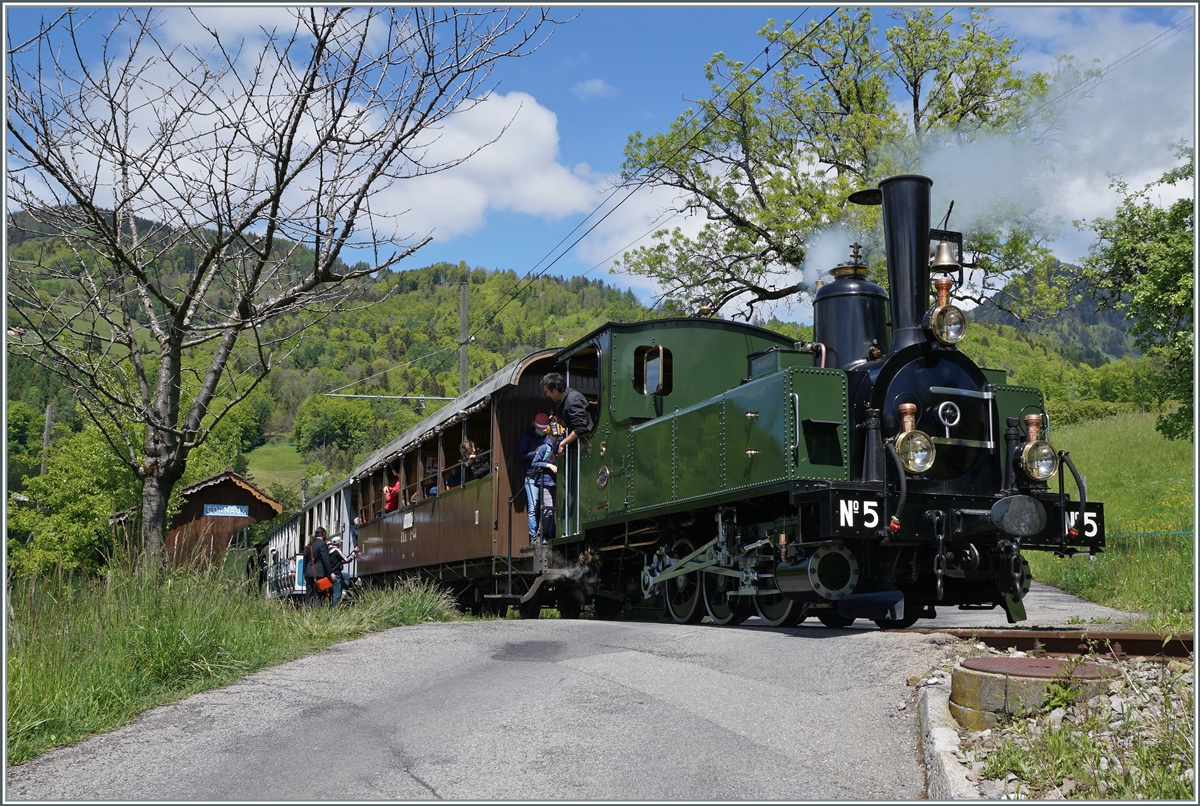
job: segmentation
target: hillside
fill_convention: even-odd
[[[1067,264],[1060,264],[1058,280],[1071,286],[1067,297],[1079,299],[1047,319],[1022,321],[1007,310],[1014,300],[1012,291],[1007,288],[991,296],[981,305],[967,312],[969,321],[996,326],[1001,325],[1052,339],[1057,346],[1057,352],[1072,361],[1095,367],[1126,357],[1137,358],[1140,354],[1127,332],[1128,327],[1122,311],[1100,310],[1095,298],[1086,293],[1084,288],[1070,279],[1075,268]]]
[[[631,293],[590,278],[543,277],[530,282],[513,273],[443,263],[386,275],[360,284],[356,303],[303,332],[290,343],[290,351],[256,391],[218,429],[218,439],[198,453],[185,481],[211,467],[249,467],[244,455],[261,446],[291,444],[309,478],[347,471],[377,446],[417,423],[441,404],[435,401],[399,400],[398,396],[452,397],[458,394],[459,282],[468,282],[469,385],[481,381],[510,361],[533,350],[569,343],[606,321],[635,321],[656,316]],[[1011,383],[1043,388],[1054,412],[1065,402],[1083,400],[1141,404],[1139,374],[1146,371],[1145,362],[1130,359],[1090,365],[1064,337],[1039,335],[1022,326],[985,321],[1008,316],[984,311],[975,315],[962,349],[985,367],[1007,369]],[[11,491],[20,489],[22,472],[34,470],[46,403],[54,404],[56,436],[80,431],[85,425],[68,392],[45,369],[11,356],[8,395],[11,421],[20,433],[10,444]],[[267,481],[297,487],[299,475],[295,468],[275,476],[266,468],[273,449],[256,452],[254,467]],[[1119,335],[1109,319],[1081,314],[1063,321],[1091,339],[1105,327]],[[773,320],[765,325],[796,339],[811,339],[811,328]],[[382,396],[375,399],[325,397],[328,392]],[[199,354],[191,362],[201,366],[208,356]],[[283,320],[272,327],[286,329],[293,324]]]

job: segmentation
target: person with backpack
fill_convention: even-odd
[[[324,603],[327,593],[319,589],[318,580],[327,579],[333,584],[332,562],[325,539],[326,531],[323,527],[317,527],[314,531],[310,542],[304,551],[305,605],[309,607],[319,605]]]
[[[343,570],[345,565],[357,557],[359,552],[357,546],[353,550],[349,558],[342,551],[342,539],[338,537],[333,537],[329,551],[334,582],[331,606],[336,606],[341,599],[342,595],[349,586],[349,573]]]

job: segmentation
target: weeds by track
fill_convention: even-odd
[[[989,647],[1000,650],[1014,649],[1031,654],[1037,653],[1071,655],[1085,655],[1091,653],[1110,655],[1118,659],[1131,656],[1188,658],[1193,652],[1193,633],[1175,635],[1144,632],[1132,632],[1014,628],[983,630],[979,629],[909,630],[923,634],[946,633],[959,638],[983,643]]]

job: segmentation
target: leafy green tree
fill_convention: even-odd
[[[1178,404],[1174,410],[1161,414],[1155,426],[1167,439],[1194,439],[1193,363],[1194,359],[1193,328],[1195,259],[1194,248],[1194,201],[1190,194],[1164,207],[1154,199],[1163,187],[1194,181],[1194,149],[1178,143],[1175,154],[1183,163],[1139,191],[1131,192],[1126,183],[1117,179],[1111,185],[1124,197],[1113,218],[1077,223],[1095,233],[1097,240],[1082,263],[1080,276],[1103,307],[1127,311],[1135,343],[1148,355],[1161,360],[1161,371],[1152,376],[1150,387],[1159,401]]]
[[[101,567],[116,546],[114,531],[109,522],[110,516],[117,511],[136,509],[139,493],[137,478],[115,457],[100,431],[92,425],[65,436],[49,459],[46,474],[26,479],[23,500],[9,494],[7,533],[9,570],[16,576],[43,574],[58,567],[91,573]]]
[[[6,456],[9,491],[20,491],[23,487],[25,477],[36,474],[40,469],[40,454],[44,425],[44,415],[20,400],[9,402],[7,407]]]
[[[328,397],[315,395],[306,400],[298,412],[294,422],[293,433],[297,448],[304,453],[325,446],[331,446],[343,450],[360,444],[377,418],[366,400]]]
[[[262,43],[230,40],[197,16],[192,23],[205,44],[181,45],[164,37],[163,10],[126,9],[112,17],[70,8],[6,51],[7,225],[29,240],[31,253],[8,261],[8,307],[27,332],[9,348],[59,375],[109,446],[140,482],[142,538],[152,564],[163,560],[170,496],[185,473],[189,455],[295,346],[294,336],[348,302],[362,280],[398,264],[430,240],[407,238],[399,214],[382,211],[377,198],[396,183],[450,168],[472,157],[478,148],[434,158],[427,138],[456,113],[483,101],[496,63],[531,52],[554,23],[544,9],[313,8],[283,10],[285,23],[261,30]],[[347,266],[340,257],[346,246],[372,248],[376,261]]]
[[[924,154],[939,144],[968,142],[984,132],[1002,131],[1034,140],[1054,130],[1053,109],[1034,106],[1055,83],[1051,75],[1018,71],[1016,40],[999,36],[993,20],[973,8],[956,28],[950,12],[928,9],[898,9],[882,43],[870,8],[841,9],[801,29],[775,29],[773,20],[758,33],[767,41],[771,73],[716,54],[705,68],[712,95],[674,121],[667,132],[648,136],[636,131],[627,143],[622,173],[627,182],[642,181],[677,191],[679,200],[668,212],[703,218],[701,232],[689,236],[679,227],[655,232],[655,243],[627,252],[619,265],[623,271],[656,279],[668,310],[693,312],[702,304],[737,307],[735,316],[751,320],[756,304],[812,291],[798,275],[814,232],[839,224],[867,247],[868,261],[880,263],[878,208],[845,205],[847,195],[891,174],[918,171]],[[1045,245],[1047,223],[1028,210],[999,207],[966,228],[967,245],[985,278],[977,297],[995,288],[995,278],[1036,263],[1035,281],[1053,260]],[[1078,71],[1072,60],[1064,60],[1059,73]]]

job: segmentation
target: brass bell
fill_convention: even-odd
[[[931,269],[935,271],[948,272],[956,271],[961,267],[955,256],[953,246],[950,242],[942,239],[937,246],[934,258],[931,264]]]

